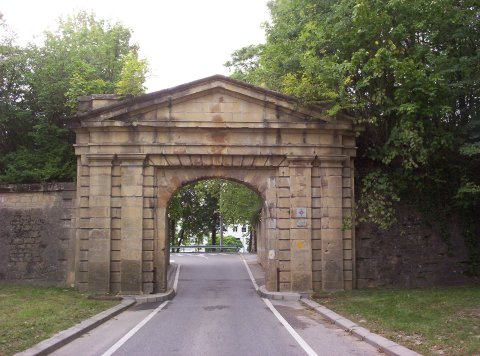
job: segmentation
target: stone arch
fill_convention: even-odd
[[[262,233],[262,225],[267,224],[275,218],[274,212],[267,207],[275,205],[275,201],[270,201],[274,195],[268,194],[269,186],[269,181],[275,180],[275,170],[271,169],[253,169],[247,170],[240,167],[227,167],[223,168],[213,168],[196,169],[188,168],[157,171],[161,178],[157,178],[158,181],[163,180],[162,185],[165,189],[158,188],[163,192],[159,194],[156,212],[157,226],[157,241],[154,253],[157,259],[155,261],[155,270],[162,272],[154,274],[157,279],[154,284],[153,290],[158,291],[165,290],[167,283],[167,275],[169,260],[167,212],[171,199],[181,188],[199,181],[213,179],[222,179],[234,181],[247,187],[256,193],[262,199],[262,213],[263,219],[259,228],[260,232],[260,241],[257,253],[260,259],[264,264],[268,263],[266,258],[268,247],[272,242],[268,240],[268,236]],[[267,276],[268,282],[274,277],[276,276]],[[147,286],[144,291],[151,290]],[[271,284],[277,282],[272,280]]]
[[[165,213],[170,196],[183,184],[206,177],[233,179],[249,185],[261,194],[265,202],[263,209],[266,217],[261,228],[266,240],[259,257],[266,270],[266,289],[271,290],[310,292],[317,290],[351,289],[354,285],[355,236],[353,230],[345,228],[344,219],[352,216],[353,186],[353,159],[356,153],[354,126],[350,118],[342,114],[328,118],[323,107],[302,105],[297,99],[221,76],[214,76],[173,88],[125,100],[116,95],[96,95],[80,98],[79,114],[70,121],[76,133],[75,151],[78,158],[77,199],[75,226],[76,233],[75,285],[81,290],[109,293],[138,294],[165,290],[167,258],[165,247]]]

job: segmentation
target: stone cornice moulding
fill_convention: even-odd
[[[113,154],[92,154],[88,153],[90,154],[86,154],[88,165],[93,166],[111,166],[113,163],[114,158],[115,160],[115,155]]]
[[[146,164],[151,166],[170,167],[183,167],[187,168],[200,167],[214,167],[237,168],[269,168],[282,166],[286,160],[286,155],[238,155],[206,154],[150,154],[146,160]]]
[[[147,154],[141,154],[137,153],[125,154],[121,153],[123,154],[116,154],[116,158],[119,162],[121,167],[122,166],[144,166],[147,158]]]

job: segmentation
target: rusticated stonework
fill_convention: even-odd
[[[353,159],[355,155],[355,138],[352,121],[346,116],[327,117],[322,107],[302,106],[296,99],[221,76],[214,76],[166,90],[123,100],[113,95],[96,95],[80,98],[79,115],[72,121],[77,137],[75,149],[78,159],[75,282],[79,289],[108,293],[138,294],[165,291],[169,255],[166,211],[172,195],[183,186],[198,180],[219,177],[243,183],[258,193],[264,201],[258,239],[258,256],[266,271],[266,288],[272,290],[309,292],[319,290],[352,289],[354,278],[354,236],[351,230],[345,229],[344,220],[350,218],[353,198]]]

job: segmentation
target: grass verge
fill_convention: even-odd
[[[60,331],[64,330],[89,317],[118,304],[118,301],[110,301],[88,299],[88,295],[79,293],[71,289],[57,288],[44,288],[0,283],[0,355],[10,355],[28,348],[43,340],[48,338]]]
[[[330,293],[321,293],[314,296],[316,301],[372,331],[425,355],[480,355],[480,285],[469,287],[456,287],[413,289],[387,289],[381,290],[375,289]]]

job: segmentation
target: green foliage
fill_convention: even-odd
[[[121,94],[139,95],[145,92],[145,88],[142,84],[145,82],[148,65],[146,59],[139,60],[136,52],[131,52],[126,56],[122,67],[121,76],[119,80],[116,85],[116,93]]]
[[[179,190],[172,198],[168,210],[168,216],[170,220],[170,240],[172,245],[186,244],[203,240],[203,236],[210,236],[209,240],[211,244],[218,244],[218,237],[220,226],[220,216],[222,216],[224,226],[240,224],[250,225],[253,229],[260,217],[261,201],[257,194],[242,184],[230,181],[218,179],[210,179],[188,185]]]
[[[232,61],[227,61],[224,65],[229,68],[233,69],[232,78],[248,82],[256,82],[255,73],[259,66],[258,62],[262,52],[263,46],[261,45],[249,45],[251,46],[244,47],[232,53]]]
[[[261,200],[255,192],[241,184],[229,181],[223,181],[222,189],[220,193],[219,208],[226,225],[235,225],[239,224],[244,225],[249,225],[254,227],[259,220],[259,215],[261,208]]]
[[[359,199],[357,205],[358,221],[369,221],[374,223],[382,229],[386,230],[393,225],[396,220],[395,214],[394,203],[395,202],[400,200],[396,193],[393,185],[388,176],[380,171],[376,171],[370,173],[364,177]]]
[[[29,146],[19,146],[16,150],[6,154],[2,161],[6,168],[5,169],[4,175],[0,176],[0,182],[12,182],[10,181],[30,183],[41,181],[63,181],[68,180],[75,175],[76,169],[75,159],[69,142],[71,138],[71,132],[66,129],[60,128],[53,124],[44,122],[34,126],[32,131],[27,134],[31,142]]]
[[[452,0],[274,0],[269,3],[272,21],[266,27],[267,40],[255,57],[250,55],[247,47],[234,53],[230,68],[253,84],[264,85],[271,89],[298,96],[307,102],[328,104],[330,116],[341,110],[347,112],[366,128],[358,139],[359,149],[357,163],[361,196],[359,216],[386,228],[393,213],[393,196],[413,203],[438,217],[453,213],[469,215],[463,207],[474,205],[478,212],[477,188],[480,184],[480,163],[478,151],[480,139],[480,33],[480,5],[477,0],[456,1]],[[480,225],[478,217],[475,225]]]
[[[237,247],[236,252],[240,251],[243,247],[243,245],[241,241],[233,236],[229,235],[225,235],[227,236],[223,236],[223,246],[235,246]],[[208,242],[208,244],[213,244],[211,239],[209,239]],[[225,249],[224,251],[228,251],[231,252],[233,251],[229,249],[229,250]],[[216,244],[219,245],[219,242]]]
[[[146,60],[138,58],[138,46],[130,44],[131,31],[120,24],[111,24],[104,20],[98,19],[92,14],[81,12],[66,19],[60,19],[58,29],[45,33],[45,40],[42,46],[30,45],[24,48],[14,45],[14,36],[5,31],[6,25],[1,25],[2,33],[0,40],[0,72],[2,79],[0,86],[0,181],[15,183],[56,180],[71,180],[75,178],[75,160],[73,149],[74,136],[65,129],[68,118],[76,112],[78,96],[94,94],[111,93],[138,95],[144,91],[143,85],[147,68]]]
[[[477,334],[480,327],[480,319],[478,315],[478,302],[480,298],[480,285],[467,287],[454,287],[411,289],[373,289],[357,290],[319,295],[319,302],[331,309],[343,315],[369,329],[424,355],[477,355],[480,351],[480,339]]]
[[[118,301],[97,300],[89,298],[87,294],[82,294],[72,289],[38,287],[0,282],[0,355],[13,355],[27,349],[59,332],[67,329],[82,321],[118,304]]]

